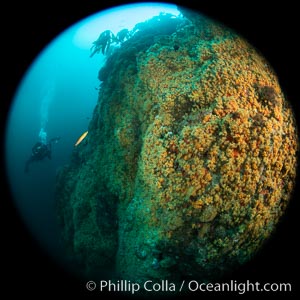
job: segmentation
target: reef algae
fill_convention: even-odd
[[[175,282],[183,278],[210,280],[247,261],[259,250],[265,240],[270,236],[288,204],[293,188],[296,174],[296,155],[298,150],[296,126],[292,111],[281,90],[276,75],[266,60],[238,35],[202,16],[182,9],[185,18],[169,18],[169,26],[160,26],[163,17],[145,23],[138,32],[125,42],[107,58],[106,65],[98,72],[101,82],[98,101],[85,143],[74,150],[70,164],[62,169],[57,178],[57,210],[68,255],[79,264],[82,275],[103,277],[103,270],[108,270],[111,277],[142,282],[149,279],[159,281],[166,278]]]

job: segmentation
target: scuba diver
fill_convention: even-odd
[[[47,144],[40,142],[38,142],[33,146],[31,155],[29,159],[27,161],[25,165],[25,172],[26,174],[29,170],[29,166],[32,162],[41,161],[45,158],[48,157],[50,160],[51,158],[51,153],[52,143],[57,143],[60,139],[60,137],[54,137],[56,138],[52,138]]]

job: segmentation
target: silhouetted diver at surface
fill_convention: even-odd
[[[41,142],[38,142],[33,146],[32,151],[30,158],[26,161],[25,168],[25,172],[26,174],[29,170],[29,165],[33,162],[40,161],[47,157],[50,159],[53,157],[51,157],[52,151],[52,143],[56,143],[59,141],[60,137],[55,137],[50,140],[49,143],[45,144]]]

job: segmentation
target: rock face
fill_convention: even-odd
[[[274,72],[265,60],[246,42],[234,33],[203,17],[184,11],[189,20],[169,19],[169,26],[160,27],[163,17],[143,24],[138,32],[111,55],[99,73],[101,84],[98,103],[89,127],[89,135],[74,151],[71,162],[57,176],[57,209],[68,256],[78,263],[83,276],[102,276],[102,271],[107,270],[112,277],[136,281],[169,279],[174,281],[189,277],[203,279],[215,278],[224,272],[249,260],[259,249],[264,241],[270,236],[287,205],[294,183],[296,168],[297,136],[293,114],[281,90]]]

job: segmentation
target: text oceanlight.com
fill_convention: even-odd
[[[184,280],[180,283],[174,283],[167,280],[163,280],[159,282],[155,282],[151,280],[146,281],[143,283],[132,282],[128,280],[120,280],[116,281],[106,280],[102,280],[97,283],[94,281],[87,281],[86,286],[87,290],[91,291],[98,290],[101,292],[127,292],[134,294],[140,291],[153,292],[180,292],[184,291],[197,292],[236,292],[239,294],[243,294],[249,292],[291,292],[292,288],[291,283],[268,283],[252,282],[248,280],[244,282],[239,282],[236,280],[232,280],[228,282],[218,283],[205,283],[194,280],[186,281]]]

